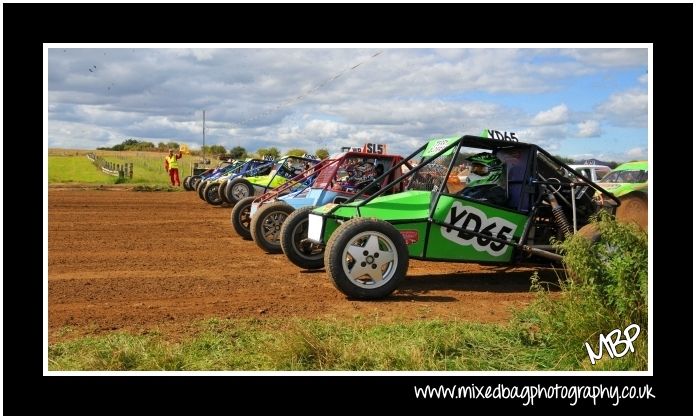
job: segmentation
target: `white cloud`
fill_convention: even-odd
[[[611,95],[608,100],[598,106],[598,111],[602,116],[616,125],[620,126],[647,127],[648,105],[648,96],[647,92],[639,90],[630,90]]]
[[[73,122],[49,121],[48,127],[50,140],[49,147],[61,148],[90,149],[96,149],[97,147],[112,146],[117,144],[126,139],[117,132],[111,129],[98,127],[90,124],[77,123]]]
[[[599,122],[594,120],[589,120],[581,122],[577,125],[578,127],[578,131],[577,136],[584,138],[593,137],[597,137],[601,134],[601,130]]]
[[[565,104],[561,104],[550,109],[546,111],[541,111],[532,119],[531,124],[534,125],[556,125],[564,123],[568,121],[568,109]]]
[[[639,159],[646,158],[647,154],[647,149],[637,147],[630,149],[626,151],[625,155],[631,159]]]
[[[179,56],[183,56],[188,55],[193,56],[196,60],[200,61],[204,61],[211,60],[214,56],[216,49],[204,48],[193,48],[191,49],[173,49],[172,52],[178,54]]]
[[[638,79],[639,83],[643,84],[647,84],[648,80],[649,80],[648,75],[649,74],[642,74]]]
[[[526,128],[519,130],[516,134],[519,140],[523,142],[535,144],[545,149],[550,152],[555,152],[559,149],[561,141],[567,138],[568,135],[566,125],[556,125],[554,126],[543,126]]]
[[[560,50],[562,54],[573,58],[580,62],[599,67],[619,67],[642,66],[647,66],[648,62],[648,48],[628,48],[624,49],[604,48],[599,49],[593,48],[585,49],[568,49]]]
[[[594,126],[586,121],[601,121],[602,128],[626,115],[626,98],[612,97],[595,113],[578,113],[583,108],[570,98],[562,104],[535,114],[527,109],[540,109],[538,103],[548,100],[548,92],[559,98],[580,77],[590,74],[617,77],[610,68],[645,64],[639,52],[628,50],[584,50],[480,48],[424,49],[386,48],[381,55],[371,59],[378,48],[243,48],[239,49],[51,48],[48,54],[48,144],[52,147],[66,145],[74,148],[112,145],[131,137],[156,142],[174,140],[196,147],[201,143],[201,110],[206,109],[206,144],[219,144],[229,147],[240,145],[251,151],[273,145],[283,150],[298,147],[311,151],[320,147],[337,147],[370,141],[389,142],[390,151],[408,153],[434,135],[477,134],[485,128],[518,132],[519,138],[556,150],[568,136],[591,134]]]

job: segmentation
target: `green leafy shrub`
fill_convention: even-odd
[[[532,276],[532,289],[537,291],[537,297],[531,305],[517,314],[516,323],[520,337],[525,344],[550,347],[557,352],[558,364],[556,369],[604,369],[608,367],[599,362],[595,367],[590,365],[584,343],[588,342],[595,348],[600,334],[606,335],[613,330],[625,328],[631,324],[638,324],[642,332],[634,344],[636,351],[620,361],[623,369],[633,369],[642,370],[647,368],[648,270],[648,244],[647,233],[632,225],[617,223],[612,216],[602,213],[593,221],[601,234],[596,244],[579,235],[574,235],[558,245],[563,252],[566,269],[566,277],[559,280],[560,293],[549,292],[551,285],[540,282],[538,276]]]
[[[573,286],[592,292],[603,306],[614,312],[617,317],[640,325],[647,324],[648,280],[648,244],[647,233],[631,225],[616,222],[609,214],[603,213],[596,220],[597,226],[601,234],[600,240],[594,245],[588,240],[578,235],[572,237],[559,245],[565,254],[564,261],[570,274],[569,276]]]

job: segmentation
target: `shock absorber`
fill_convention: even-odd
[[[563,209],[558,203],[553,193],[549,193],[547,196],[552,208],[552,213],[555,221],[557,225],[560,229],[564,236],[564,237],[572,234],[572,229],[563,211]]]

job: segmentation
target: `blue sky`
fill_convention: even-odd
[[[197,149],[202,143],[202,110],[206,109],[206,145],[243,146],[249,151],[274,145],[282,151],[300,147],[312,152],[321,147],[334,152],[342,146],[357,146],[369,142],[388,144],[390,152],[407,154],[429,138],[459,134],[478,134],[485,128],[516,132],[521,141],[536,143],[554,153],[569,157],[621,161],[648,158],[648,48],[387,48],[364,46],[353,48],[151,48],[124,46],[117,48],[80,48],[52,45],[48,49],[48,147],[92,149],[117,144],[128,138],[158,142],[176,141]]]

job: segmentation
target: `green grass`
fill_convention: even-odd
[[[558,352],[542,342],[531,340],[514,325],[503,326],[450,321],[415,321],[385,324],[366,324],[360,321],[314,320],[224,320],[212,319],[197,324],[195,335],[180,342],[170,342],[161,334],[136,335],[121,333],[82,338],[49,346],[49,369],[54,370],[327,370],[459,370],[535,370],[632,369],[631,354],[624,357],[622,362],[605,362],[593,367],[588,362],[567,360],[559,364]]]
[[[117,184],[117,178],[103,173],[84,155],[89,151],[78,151],[69,153],[56,150],[49,150],[48,165],[49,183]],[[120,152],[99,150],[95,152],[98,156],[103,157],[108,161],[117,164],[133,163],[134,174],[132,179],[125,179],[118,183],[160,186],[165,186],[170,184],[169,174],[164,170],[164,153],[150,152],[136,152],[130,151]],[[200,159],[198,157],[184,156],[179,163],[180,178],[183,183],[184,177],[191,174],[191,163]],[[211,163],[216,164],[217,160]]]
[[[132,179],[128,179],[127,183],[141,184],[164,185],[170,184],[169,174],[164,170],[164,153],[140,152],[129,152],[129,154],[123,153],[116,154],[112,156],[104,156],[109,161],[118,164],[133,163],[134,167],[134,174]],[[190,163],[195,159],[189,156],[184,156],[179,162],[179,166],[180,180],[183,181],[184,177],[190,174]]]
[[[48,175],[49,183],[81,183],[112,184],[116,182],[116,178],[105,174],[96,168],[92,162],[84,156],[48,156]]]

